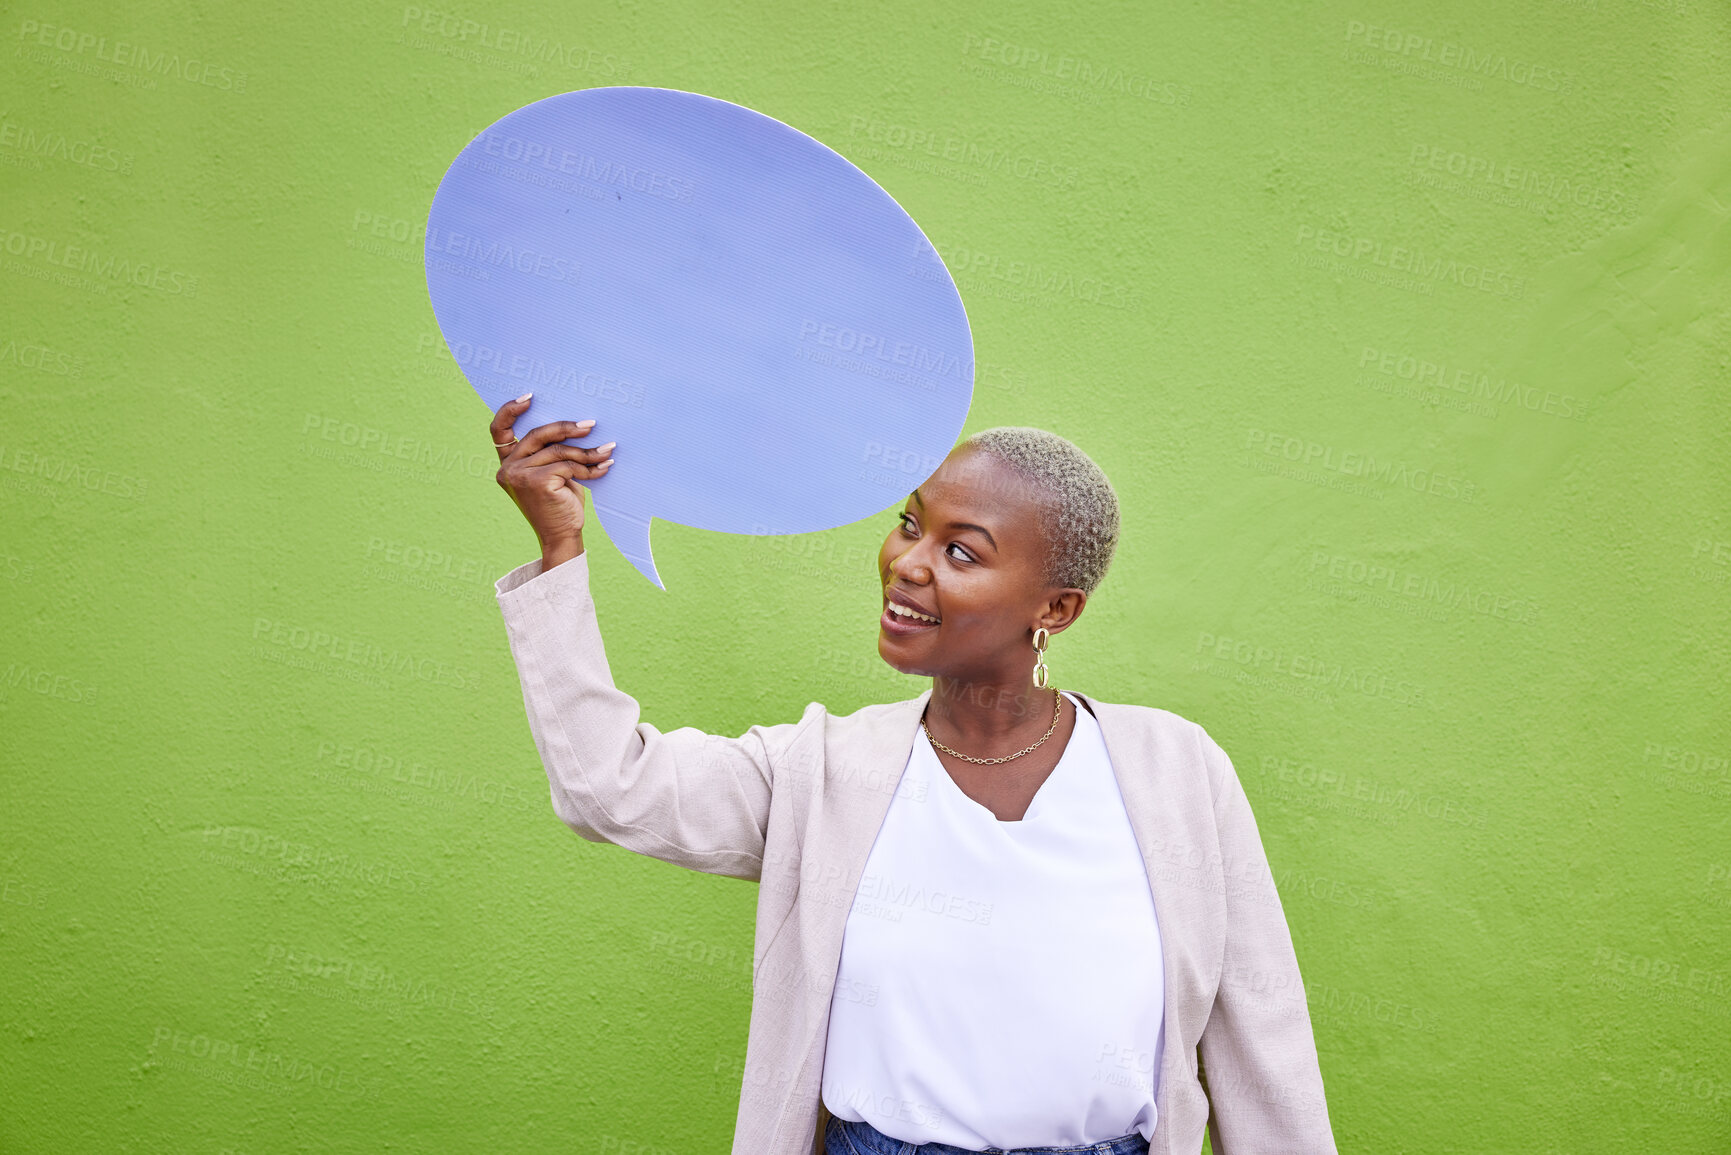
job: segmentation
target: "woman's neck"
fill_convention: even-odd
[[[966,749],[988,751],[978,756],[991,757],[1003,753],[995,748],[1002,745],[1012,751],[1025,743],[1016,741],[1030,734],[1037,737],[1050,727],[1061,702],[1053,687],[1035,688],[1024,673],[1012,680],[999,683],[934,676],[932,692],[925,711],[926,725],[945,742]]]

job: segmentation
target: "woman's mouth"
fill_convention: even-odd
[[[880,619],[880,626],[885,632],[896,635],[908,635],[935,628],[940,624],[938,620],[928,615],[921,614],[895,602],[886,600],[885,606]]]

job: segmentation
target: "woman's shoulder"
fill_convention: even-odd
[[[821,717],[824,727],[832,733],[843,734],[855,732],[865,733],[898,722],[914,723],[920,715],[931,692],[926,690],[913,697],[897,701],[868,703],[856,706],[844,714],[820,702],[813,701],[806,708],[808,715],[815,710]]]
[[[1207,732],[1201,724],[1172,710],[1136,703],[1106,701],[1082,691],[1069,691],[1084,699],[1105,725],[1108,718],[1117,726],[1133,726],[1165,734],[1189,736]]]
[[[1223,780],[1226,775],[1236,775],[1234,764],[1222,745],[1201,722],[1168,709],[1140,704],[1107,702],[1089,697],[1087,702],[1094,707],[1102,732],[1109,740],[1114,736],[1153,759],[1198,768],[1212,780]]]

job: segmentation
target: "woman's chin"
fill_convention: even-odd
[[[900,673],[912,676],[926,676],[930,671],[920,667],[920,663],[910,661],[903,657],[897,656],[893,651],[899,648],[895,640],[879,635],[879,655],[890,667]]]

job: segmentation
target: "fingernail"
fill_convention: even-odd
[[[529,399],[533,396],[532,392],[526,392],[526,393],[516,398],[514,403],[521,403]]]
[[[591,426],[595,423],[594,419],[587,419],[577,423],[580,428]]]
[[[604,452],[616,446],[617,442],[609,442],[599,447],[599,450]]]

